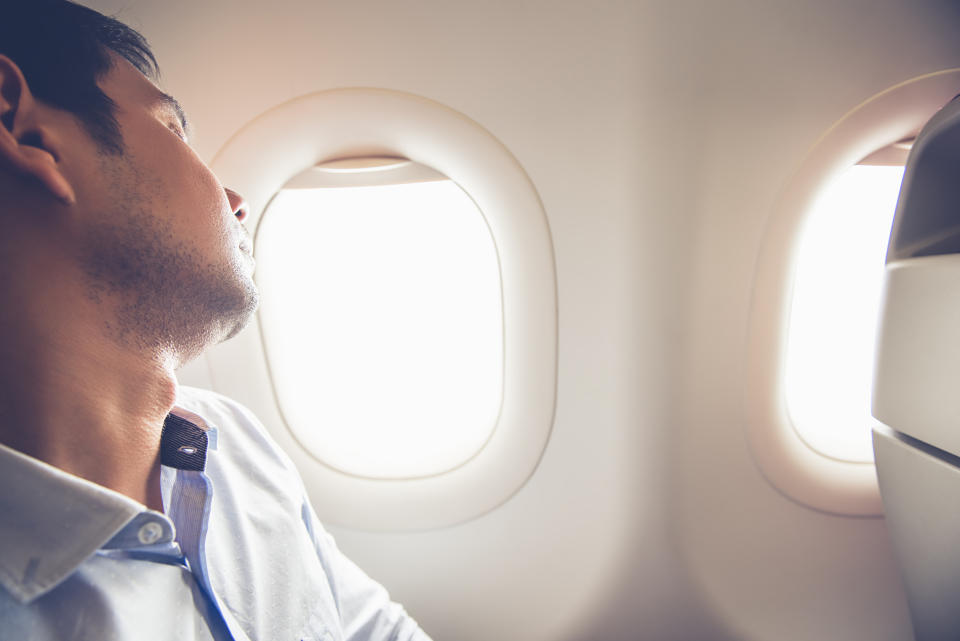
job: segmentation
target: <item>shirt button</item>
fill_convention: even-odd
[[[138,532],[138,539],[142,544],[147,545],[155,543],[163,534],[163,528],[161,524],[154,521],[150,521],[141,526]]]

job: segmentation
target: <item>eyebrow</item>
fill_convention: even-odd
[[[158,102],[164,106],[174,111],[184,131],[185,135],[189,136],[190,130],[184,109],[180,103],[172,96],[163,92],[159,92],[157,99]]]

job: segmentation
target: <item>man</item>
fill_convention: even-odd
[[[241,224],[247,209],[240,195],[225,189],[187,144],[185,120],[177,102],[155,86],[156,63],[142,36],[118,22],[65,0],[0,0],[0,457],[0,638],[14,640],[186,640],[428,639],[399,606],[339,552],[317,522],[293,467],[244,408],[216,394],[178,387],[174,371],[208,347],[239,332],[257,307],[249,238]]]

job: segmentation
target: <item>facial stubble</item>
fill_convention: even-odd
[[[150,351],[173,356],[181,365],[197,356],[210,346],[235,335],[247,324],[258,304],[257,291],[250,277],[236,261],[224,260],[215,263],[185,234],[177,234],[171,219],[156,209],[159,203],[170,203],[170,187],[157,178],[144,177],[137,169],[137,163],[128,155],[124,157],[102,157],[102,170],[111,187],[110,212],[87,225],[81,265],[88,282],[87,298],[104,309],[104,332],[124,348]],[[224,248],[229,246],[229,238],[218,238]],[[199,211],[193,215],[202,216],[216,213]]]

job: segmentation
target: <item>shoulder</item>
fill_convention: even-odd
[[[177,391],[176,408],[181,408],[197,415],[209,424],[219,427],[226,427],[231,424],[237,423],[244,427],[263,430],[263,427],[253,413],[240,403],[226,396],[210,390],[180,385]]]

